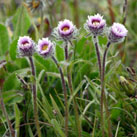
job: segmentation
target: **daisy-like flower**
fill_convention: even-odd
[[[43,10],[45,6],[45,4],[43,0],[27,0],[26,3],[28,8],[33,12]]]
[[[110,28],[109,30],[108,37],[110,41],[110,42],[114,43],[121,42],[124,40],[125,36],[127,36],[128,31],[125,27],[125,26],[119,23],[113,23],[113,24]]]
[[[56,45],[47,38],[43,38],[38,41],[37,50],[38,53],[45,58],[52,56],[54,53],[54,46]]]
[[[19,37],[18,44],[18,48],[17,46],[18,52],[20,57],[28,56],[32,56],[35,50],[34,51],[35,47],[35,44],[33,40],[28,36],[22,36],[24,37]]]
[[[85,24],[84,25],[85,30],[89,33],[95,36],[100,35],[102,35],[104,32],[106,25],[106,21],[102,18],[104,17],[99,14],[97,14],[93,16],[88,16],[88,18]]]
[[[66,19],[64,21],[60,21],[57,27],[57,28],[54,29],[53,36],[55,36],[57,39],[67,41],[72,39],[76,39],[76,37],[78,34],[78,30],[75,25],[72,25],[74,24],[70,21]]]

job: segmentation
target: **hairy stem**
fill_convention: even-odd
[[[96,50],[96,52],[98,63],[100,75],[101,78],[101,67],[102,67],[101,63],[101,59],[99,49],[98,45],[99,47],[98,40],[97,36],[92,37],[94,38],[94,42]]]
[[[78,137],[81,137],[81,126],[78,112],[78,106],[77,105],[75,95],[73,98],[74,110],[76,122],[76,124],[78,132]],[[73,88],[72,84],[71,73],[68,65],[67,70],[68,85],[71,93],[71,96],[73,96]],[[65,52],[65,58],[67,62],[68,60],[68,44],[66,41]]]
[[[58,63],[55,57],[53,55],[52,58],[56,65],[59,71],[61,76],[62,86],[64,94],[65,106],[65,133],[66,137],[68,137],[68,109],[67,96],[67,92],[66,85],[64,77],[64,75],[61,68]]]
[[[36,77],[35,68],[34,64],[33,59],[32,57],[29,57],[30,64],[32,73],[34,79],[32,85],[33,100],[33,105],[34,113],[35,123],[37,131],[38,137],[41,137],[41,132],[39,124],[38,110],[37,105],[37,98],[36,83]]]
[[[99,47],[98,40],[97,36],[94,36],[93,39],[94,39],[94,43],[96,51],[97,58],[98,62],[98,64],[100,75],[100,80],[102,77],[102,70],[101,59],[99,49],[98,45]],[[106,136],[105,135],[104,128],[104,122],[103,109],[103,96],[101,91],[101,123],[102,137]],[[102,82],[101,81],[101,83],[102,83]]]
[[[0,90],[0,102],[2,111],[5,117],[8,124],[10,135],[11,137],[15,137],[15,132],[13,128],[10,120],[9,119],[6,109],[3,99],[1,89]]]
[[[103,58],[103,62],[101,76],[101,113],[103,113],[103,103],[105,105],[106,113],[108,120],[107,119],[108,123],[108,136],[111,137],[112,137],[111,125],[110,120],[110,116],[107,104],[107,100],[105,94],[105,90],[104,92],[105,88],[104,90],[105,86],[105,78],[104,80],[105,76],[105,66],[107,55],[108,50],[111,43],[109,42],[108,41],[107,46],[104,53]]]

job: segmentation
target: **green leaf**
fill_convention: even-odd
[[[58,132],[59,136],[60,137],[65,137],[65,135],[62,130],[59,124],[56,120],[57,119],[52,119],[51,123],[52,123],[56,132]]]
[[[69,108],[72,101],[75,96],[85,83],[87,81],[84,80],[80,82],[78,86],[75,90],[73,94],[69,99],[68,104],[69,107],[67,108]]]
[[[47,71],[47,70],[53,72],[57,70],[56,66],[53,61],[49,58],[50,59],[45,59],[37,54],[35,54],[34,57],[37,64],[36,63],[37,67],[36,65],[37,68],[41,66],[41,68]]]
[[[56,48],[56,56],[58,60],[59,61],[63,61],[64,59],[64,51],[62,47],[61,49],[61,47],[57,45]]]
[[[60,78],[61,80],[61,77],[59,73],[50,72],[46,72],[47,75],[51,77]],[[64,78],[67,83],[68,83],[67,77],[65,75]]]
[[[5,79],[3,90],[6,91],[10,90],[15,89],[18,87],[19,87],[20,83],[16,77],[15,73],[14,73],[10,75],[9,76],[6,80]]]
[[[75,49],[78,54],[79,54],[83,53],[83,49],[85,49],[85,46],[84,48],[85,44],[84,46],[85,43],[87,39],[84,37],[76,43],[76,45]]]
[[[15,127],[16,133],[16,137],[20,137],[19,136],[20,127],[19,129],[20,122],[20,111],[17,105],[17,104],[14,105],[15,115]]]
[[[23,96],[20,92],[19,94],[19,91],[11,90],[7,91],[4,91],[3,94],[3,98],[5,103],[9,105],[17,103],[19,103],[23,100]]]
[[[54,117],[52,109],[52,107],[47,99],[47,97],[45,96],[40,84],[38,82],[37,84],[39,89],[42,96],[42,101],[39,101],[39,108],[41,104],[41,108],[40,108],[44,115],[46,119],[50,122],[49,120],[51,120],[49,119]]]
[[[50,124],[51,121],[48,114],[47,115],[46,111],[41,107],[40,102],[41,104],[40,100],[38,106],[42,113],[44,118],[46,119],[44,120],[47,120]]]
[[[28,129],[29,135],[30,137],[34,137],[33,132],[32,134],[32,130],[29,124]]]
[[[64,124],[64,118],[61,113],[59,108],[54,99],[51,94],[50,96],[53,107],[57,113],[57,115],[59,118],[62,124],[63,122]]]
[[[0,25],[0,56],[4,55],[8,50],[9,48],[9,42],[10,44],[8,33],[6,26],[5,26],[1,24]]]
[[[10,46],[10,56],[12,60],[15,60],[16,59],[17,51],[17,42],[18,40],[17,39],[13,41]]]
[[[111,117],[112,119],[117,120],[118,118],[119,116],[120,118],[121,110],[119,109],[112,109],[111,113]],[[121,102],[119,102],[112,107],[114,107],[121,108],[122,106]]]
[[[31,24],[31,22],[28,14],[26,9],[22,6],[20,7],[19,7],[16,13],[13,18],[12,23],[13,21],[13,26],[15,30],[13,36],[14,41],[16,39],[20,36],[26,35]]]

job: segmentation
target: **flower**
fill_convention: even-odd
[[[127,36],[128,31],[125,27],[125,26],[119,23],[113,23],[113,24],[110,28],[109,30],[108,37],[110,41],[110,42],[114,43],[118,42],[122,42],[124,40],[125,36]]]
[[[35,50],[34,51],[35,45],[35,44],[33,40],[28,36],[22,36],[24,37],[19,37],[18,44],[18,50],[19,56],[23,57],[24,56],[32,56]]]
[[[54,46],[56,45],[47,38],[43,38],[39,40],[38,43],[37,48],[37,52],[42,56],[46,58],[53,55],[54,51]]]
[[[44,9],[45,5],[45,3],[41,0],[27,0],[26,3],[26,4],[28,8],[29,9],[33,12],[38,11],[40,11]]]
[[[70,21],[66,19],[64,21],[60,21],[57,27],[57,28],[54,29],[53,36],[55,36],[57,39],[67,41],[72,39],[76,39],[76,37],[78,34],[78,30],[75,25],[72,25],[74,24]]]
[[[99,14],[97,14],[93,16],[88,16],[88,18],[85,24],[84,25],[85,30],[95,36],[100,35],[102,35],[104,32],[106,24],[106,21],[102,18],[104,17]]]

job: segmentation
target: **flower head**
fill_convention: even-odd
[[[18,41],[18,50],[19,56],[23,57],[24,56],[32,56],[34,52],[35,44],[33,40],[28,36],[22,36],[24,37],[20,37]]]
[[[47,38],[42,38],[42,39],[38,41],[37,50],[38,53],[42,56],[46,58],[50,56],[52,56],[52,55],[54,52],[54,43],[53,43]]]
[[[45,6],[45,2],[44,4],[43,0],[27,0],[26,2],[27,6],[32,12],[39,11],[43,10]]]
[[[76,39],[76,37],[78,34],[78,30],[75,25],[72,25],[74,24],[70,21],[66,19],[64,21],[60,21],[57,27],[56,29],[55,27],[53,34],[57,39],[62,40],[68,41],[66,40]]]
[[[125,36],[127,36],[128,31],[127,30],[124,25],[123,25],[119,23],[113,23],[113,24],[110,28],[108,36],[109,40],[114,43],[118,42],[122,42],[124,40]]]
[[[100,35],[101,35],[105,32],[104,31],[106,25],[106,21],[102,18],[104,17],[99,14],[97,14],[93,16],[88,16],[88,18],[85,24],[84,23],[84,27],[86,30],[88,32],[95,36]]]

